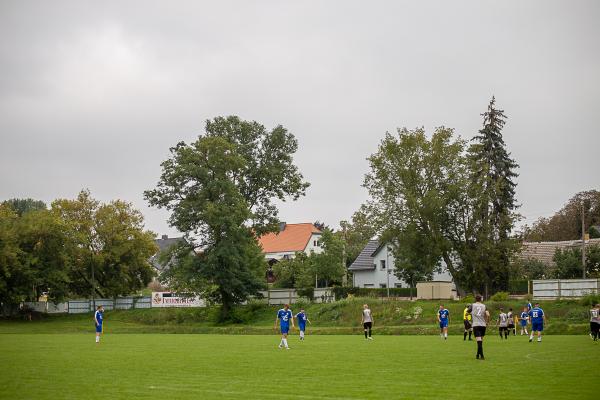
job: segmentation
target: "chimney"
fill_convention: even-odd
[[[168,235],[162,235],[161,239],[163,240],[167,240],[168,239]]]
[[[286,222],[280,222],[279,225],[279,230],[280,232],[284,231],[286,226]]]

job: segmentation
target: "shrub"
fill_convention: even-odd
[[[580,303],[585,306],[589,306],[590,307],[596,304],[600,303],[600,294],[594,293],[592,293],[585,296],[580,299]]]
[[[495,302],[508,301],[509,299],[509,293],[507,292],[498,292],[491,296],[490,300]]]
[[[470,294],[465,296],[462,299],[462,301],[467,303],[470,304],[474,303],[475,301],[474,295]]]

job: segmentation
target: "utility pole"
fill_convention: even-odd
[[[387,290],[387,296],[389,300],[390,294],[390,287],[389,289],[390,284],[389,279],[390,281],[390,274],[389,255],[390,247],[389,247],[386,242],[386,266],[387,282],[386,286]]]
[[[587,278],[586,277],[586,267],[585,262],[586,264],[585,247],[585,201],[582,201],[581,208],[582,214],[581,212],[581,216],[582,242],[582,259],[583,279]]]
[[[347,268],[346,251],[346,225],[343,220],[342,223],[343,240],[342,257],[342,265],[344,273],[342,279],[342,286],[347,288],[348,284]]]

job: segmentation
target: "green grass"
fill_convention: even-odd
[[[588,336],[547,336],[542,343],[528,343],[525,337],[518,336],[502,342],[495,334],[485,338],[486,361],[475,361],[475,342],[463,342],[462,336],[451,336],[447,342],[436,336],[375,336],[375,340],[367,342],[360,335],[322,336],[308,335],[306,342],[299,342],[297,336],[290,337],[291,351],[277,350],[278,335],[219,335],[105,334],[100,345],[95,345],[92,332],[85,334],[0,334],[0,398],[5,399],[221,399],[467,399],[471,398],[492,399],[522,396],[549,399],[597,399],[597,364],[600,357],[600,342],[592,342]]]
[[[236,307],[232,313],[233,323],[223,324],[216,323],[218,312],[217,307],[203,308],[180,308],[148,309],[121,311],[106,311],[105,316],[107,333],[204,333],[227,334],[270,334],[278,307],[253,302],[248,305]],[[363,303],[369,303],[375,318],[375,324],[380,334],[437,334],[436,315],[439,303],[432,301],[385,301],[381,299],[353,298],[326,304],[305,304],[306,311],[314,326],[313,332],[319,334],[352,334],[361,332],[360,317]],[[91,314],[69,315],[38,316],[38,320],[32,322],[20,320],[0,320],[0,333],[78,333],[89,332],[93,318]],[[541,304],[548,318],[547,334],[585,334],[588,329],[588,306],[583,305],[578,300],[545,302]],[[462,313],[465,303],[449,301],[444,303],[450,311],[450,331],[456,333],[462,332]],[[508,302],[490,302],[486,303],[494,319],[497,315],[498,309],[503,306],[506,311],[511,306],[516,313],[523,305],[524,301],[512,301]],[[300,305],[294,304],[292,308],[294,312],[298,312]]]

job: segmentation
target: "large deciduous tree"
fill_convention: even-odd
[[[461,139],[453,140],[453,130],[442,127],[436,129],[431,138],[427,138],[424,129],[420,128],[412,131],[405,129],[398,130],[398,137],[387,134],[381,143],[377,152],[370,157],[371,172],[366,175],[364,185],[368,189],[373,201],[369,206],[373,214],[372,219],[377,225],[381,234],[381,240],[391,246],[395,259],[395,275],[412,285],[418,280],[430,277],[439,266],[443,255],[454,276],[452,250],[452,243],[447,236],[452,213],[461,213],[460,196],[467,184],[464,153],[464,143]]]
[[[94,286],[94,292],[104,297],[113,297],[129,294],[145,287],[152,279],[154,272],[148,260],[159,250],[154,242],[155,233],[144,229],[143,216],[128,203],[118,200],[104,205],[92,198],[89,191],[81,191],[76,200],[60,199],[52,202],[51,211],[64,222],[71,246],[70,289],[74,294],[88,296]]]
[[[227,319],[232,305],[242,302],[262,288],[266,264],[255,236],[277,229],[278,218],[274,200],[295,199],[304,194],[307,185],[293,162],[293,155],[297,149],[297,141],[284,127],[278,126],[269,131],[262,125],[230,116],[207,121],[205,131],[195,142],[188,144],[181,142],[171,149],[171,157],[162,163],[162,173],[156,189],[145,191],[145,196],[151,205],[171,211],[169,223],[185,234],[187,245],[173,253],[178,257],[164,277],[177,290],[197,293],[221,304],[221,319]]]

